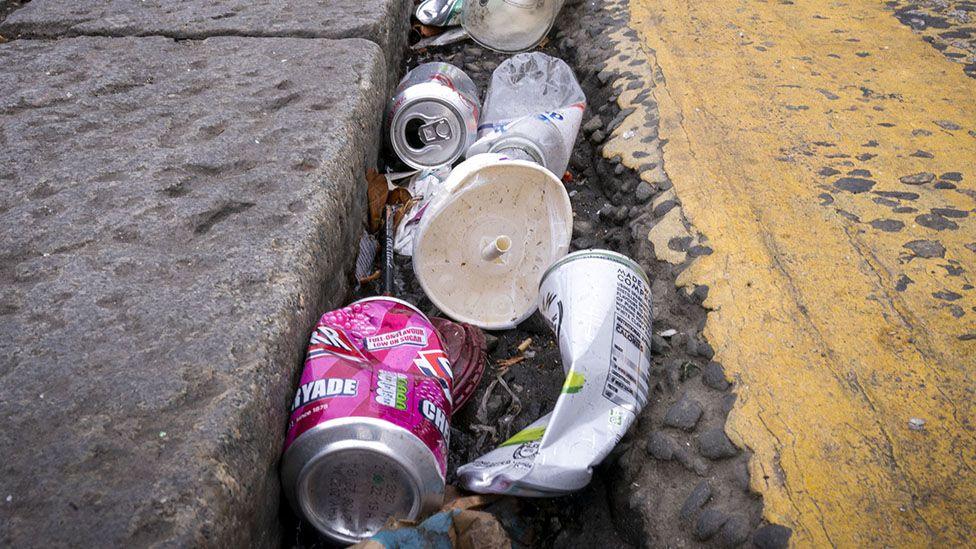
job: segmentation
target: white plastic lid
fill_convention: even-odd
[[[416,276],[430,300],[450,318],[486,329],[509,329],[530,316],[536,307],[539,283],[548,266],[567,253],[572,233],[572,211],[570,201],[562,182],[542,166],[523,160],[511,160],[500,154],[481,154],[468,159],[456,167],[445,182],[443,190],[433,198],[419,225],[413,251],[413,264]]]

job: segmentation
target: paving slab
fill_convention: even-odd
[[[370,41],[228,37],[179,42],[164,38],[82,38],[53,41],[18,40],[0,46],[0,297],[0,508],[0,545],[144,546],[163,542],[180,546],[265,546],[279,543],[277,463],[286,422],[288,396],[296,379],[308,333],[318,313],[344,298],[365,208],[364,169],[375,157],[387,81],[381,49]]]
[[[101,36],[144,36],[157,35],[180,39],[200,39],[217,36],[328,38],[363,38],[375,42],[386,54],[387,63],[392,67],[398,62],[405,45],[412,4],[409,0],[194,0],[175,2],[168,0],[78,0],[67,3],[60,0],[33,0],[12,14],[0,26],[0,34],[7,37],[44,38],[88,35]]]

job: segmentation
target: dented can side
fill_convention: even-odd
[[[544,273],[540,286],[540,311],[555,333],[560,346],[564,365],[569,366],[585,355],[595,353],[607,355],[609,367],[602,394],[604,398],[636,414],[646,405],[651,361],[651,327],[652,318],[650,281],[643,269],[631,259],[621,254],[606,250],[581,250],[568,255],[556,262]],[[591,338],[577,337],[582,333],[593,333],[593,326],[600,326],[596,336]]]
[[[649,280],[639,265],[623,255],[603,250],[585,250],[570,254],[556,262],[546,271],[540,284],[539,310],[556,334],[566,378],[553,411],[537,420],[490,452],[458,469],[458,477],[465,488],[476,492],[541,497],[558,496],[583,488],[592,478],[592,468],[601,462],[621,439],[646,403],[650,378],[650,338],[652,317]]]

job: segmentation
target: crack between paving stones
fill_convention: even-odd
[[[166,38],[176,42],[193,41],[201,41],[211,38],[227,37],[268,39],[273,38],[313,40],[337,40],[359,39],[371,42],[382,48],[383,46],[374,40],[355,35],[320,36],[313,33],[297,32],[286,32],[270,34],[231,31],[210,33],[172,33],[138,32],[125,34],[99,31],[75,32],[69,31],[60,34],[22,33],[12,37],[5,37],[10,42],[22,40],[27,41],[55,41],[68,38],[97,37],[104,38]]]

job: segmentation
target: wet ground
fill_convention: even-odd
[[[652,280],[654,323],[653,388],[650,402],[621,444],[595,472],[593,482],[579,493],[556,499],[503,498],[485,509],[497,515],[516,546],[549,547],[582,546],[682,546],[699,544],[710,538],[715,546],[733,546],[745,542],[761,524],[761,500],[748,490],[747,456],[731,446],[721,429],[734,397],[719,364],[709,361],[713,353],[700,334],[706,314],[700,304],[708,288],[679,293],[673,280],[681,268],[657,260],[646,236],[652,220],[665,214],[676,202],[657,198],[671,186],[666,180],[649,185],[616,158],[608,160],[601,156],[601,142],[624,119],[615,102],[620,90],[601,68],[613,51],[607,32],[624,24],[624,13],[597,1],[567,6],[540,51],[563,59],[574,69],[589,103],[570,164],[571,180],[566,183],[575,214],[572,249],[606,248],[631,256],[643,266]],[[564,376],[553,335],[537,315],[513,330],[490,333],[487,372],[473,398],[453,417],[448,483],[453,483],[456,468],[488,451],[554,407]],[[464,69],[478,86],[483,98],[492,70],[507,57],[467,42],[407,54],[405,70],[427,61],[446,61]],[[423,293],[412,272],[410,258],[397,257],[396,296],[414,303],[431,316],[440,314]],[[310,529],[298,524],[296,546],[313,548],[321,543]],[[520,363],[505,367],[498,363],[519,355],[518,346],[529,338],[532,342]],[[382,292],[378,284],[360,289],[361,296]]]

